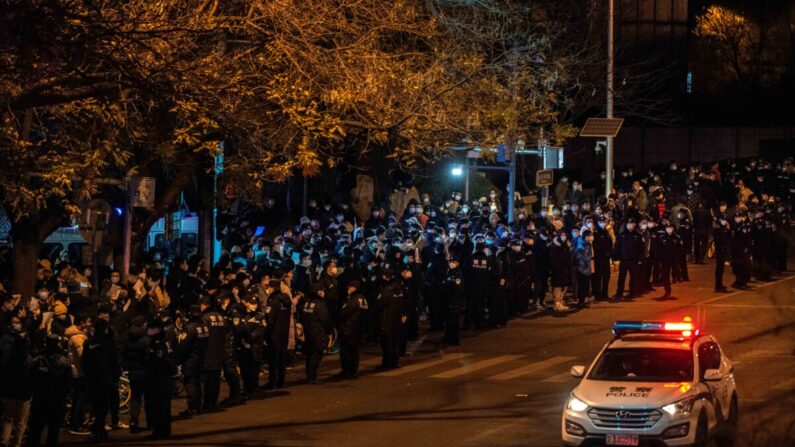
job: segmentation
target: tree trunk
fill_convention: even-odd
[[[44,209],[37,216],[12,222],[11,235],[13,246],[12,254],[13,266],[12,289],[14,293],[20,294],[24,297],[34,296],[35,288],[36,274],[39,250],[43,241],[66,219],[63,210],[54,208]]]
[[[25,297],[31,297],[35,293],[36,273],[36,267],[38,260],[38,252],[43,239],[38,240],[32,239],[21,239],[19,240],[14,240],[14,246],[12,251],[13,269],[13,276],[12,291]]]

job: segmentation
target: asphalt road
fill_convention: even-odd
[[[572,364],[588,364],[610,336],[611,322],[620,319],[677,319],[688,315],[699,321],[702,331],[715,334],[728,356],[735,361],[740,407],[740,446],[795,446],[795,327],[795,276],[782,277],[771,283],[753,283],[754,291],[713,294],[712,266],[690,266],[692,282],[674,285],[674,298],[659,300],[660,291],[631,302],[593,304],[591,308],[562,315],[543,313],[512,320],[507,328],[464,333],[460,347],[441,349],[437,344],[440,334],[429,334],[411,346],[412,355],[403,360],[403,368],[383,374],[373,370],[380,360],[376,348],[368,347],[362,358],[362,373],[359,380],[339,382],[328,379],[337,372],[338,356],[324,357],[321,376],[326,378],[321,385],[302,385],[303,367],[298,364],[288,372],[289,385],[284,391],[264,393],[247,404],[173,423],[173,439],[151,445],[238,446],[560,446],[560,413],[569,392],[577,383],[567,375]],[[118,431],[109,433],[114,444],[147,445],[142,436]],[[83,443],[87,439],[65,435],[64,445]],[[184,408],[184,398],[173,404],[174,414]]]

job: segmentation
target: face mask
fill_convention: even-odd
[[[301,262],[301,265],[305,267],[310,267],[311,265],[311,260],[305,260]]]
[[[512,250],[515,252],[519,252],[521,250],[521,246],[512,246]]]
[[[567,241],[567,237],[565,236],[560,236],[559,238],[561,242],[565,242]]]
[[[494,193],[490,193],[489,196],[492,200],[493,199],[496,197],[496,194]]]
[[[539,235],[539,236],[541,239],[546,241],[549,238],[545,235]]]
[[[572,206],[571,209],[572,212],[577,213],[578,209],[578,207],[576,206]]]
[[[633,224],[628,224],[626,227],[629,232],[634,231],[635,227],[635,225]]]
[[[560,211],[556,209],[554,210],[553,211],[553,216],[559,216],[560,212]]]
[[[465,213],[465,214],[469,212],[469,207],[465,206],[462,209],[463,213]]]
[[[48,296],[49,295],[47,291],[43,291],[38,293],[38,297],[41,299],[46,299]]]
[[[679,214],[677,215],[678,219],[683,219],[684,217],[684,215],[683,214]]]
[[[460,195],[456,195],[455,198],[456,201],[460,201],[461,200],[461,196]]]
[[[16,332],[22,332],[22,325],[18,323],[14,323],[16,324],[12,324],[12,329]]]
[[[430,217],[436,217],[437,213],[434,211],[433,210],[430,214]]]
[[[590,222],[586,224],[586,228],[591,229],[593,228],[593,223]]]
[[[542,211],[541,210],[540,215],[542,218],[546,218],[547,217],[547,213],[546,211]]]
[[[687,190],[687,195],[691,195],[693,194],[693,190]]]
[[[494,240],[490,239],[486,239],[485,242],[486,245],[492,245],[494,244]]]
[[[643,230],[647,229],[647,225],[646,224],[642,224],[641,223],[640,228]]]
[[[604,212],[600,209],[597,209],[595,212],[595,213],[597,216],[601,216],[603,213]]]
[[[525,219],[525,215],[523,214],[519,214],[518,217],[519,220],[521,220]]]
[[[604,174],[600,174],[600,179],[604,180],[605,178],[606,180],[606,175]]]
[[[604,229],[606,225],[604,222],[599,222],[598,225],[600,229]]]
[[[111,279],[111,283],[114,284],[118,284],[120,280],[120,278],[116,277],[112,277]]]
[[[783,213],[785,209],[784,207],[781,207],[777,208],[777,209],[779,213]]]

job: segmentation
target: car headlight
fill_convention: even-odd
[[[693,405],[696,400],[696,396],[691,396],[689,397],[670,404],[663,406],[662,409],[663,410],[671,415],[684,414],[689,414],[692,409]]]
[[[566,408],[576,412],[580,412],[584,411],[589,407],[586,403],[577,398],[572,394],[567,404]]]

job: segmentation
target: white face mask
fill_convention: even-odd
[[[565,236],[560,236],[559,238],[561,242],[565,242],[567,241],[567,237]]]
[[[644,230],[647,229],[647,225],[646,224],[642,224],[641,223],[640,228]]]
[[[593,228],[593,223],[590,222],[586,224],[586,228],[591,229]]]
[[[599,222],[598,225],[600,229],[604,229],[606,225],[607,224],[603,222]]]
[[[521,251],[521,246],[512,246],[512,250],[515,252],[517,252]]]

